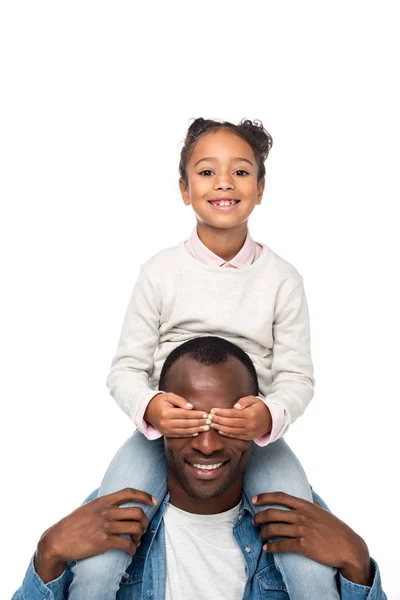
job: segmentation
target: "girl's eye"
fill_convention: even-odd
[[[209,177],[214,173],[210,170],[210,169],[206,169],[202,171],[198,174]],[[234,172],[241,177],[250,174],[245,170],[241,169],[236,171]]]

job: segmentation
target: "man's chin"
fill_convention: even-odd
[[[200,500],[207,500],[221,496],[228,488],[230,484],[230,482],[228,478],[209,480],[201,480],[193,478],[182,477],[180,480],[183,488],[185,489],[186,493],[195,499]]]
[[[189,484],[184,486],[187,493],[189,495],[193,498],[200,501],[210,500],[218,497],[222,495],[226,490],[228,486],[224,485],[224,486],[207,485],[193,486]]]

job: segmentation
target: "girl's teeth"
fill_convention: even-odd
[[[213,203],[214,205],[219,206],[231,206],[236,204],[236,201],[234,200],[230,201],[222,201]]]

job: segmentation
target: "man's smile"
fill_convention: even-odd
[[[225,470],[225,468],[228,464],[230,460],[221,460],[218,462],[191,461],[185,460],[185,464],[188,468],[190,475],[198,479],[203,479],[209,480],[218,478]]]

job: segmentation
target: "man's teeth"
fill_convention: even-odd
[[[198,469],[205,470],[212,470],[217,468],[221,466],[224,463],[219,463],[217,464],[211,465],[197,464],[193,464],[192,466]]]
[[[218,206],[231,206],[236,204],[236,201],[234,200],[230,200],[232,201],[220,201],[212,202],[213,205]]]

